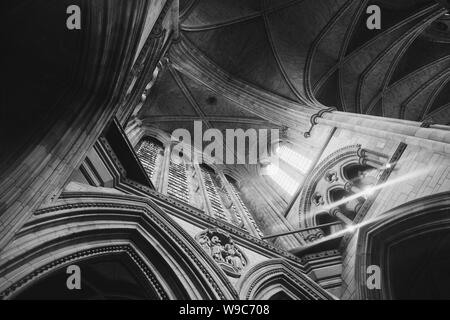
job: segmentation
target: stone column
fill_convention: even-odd
[[[329,213],[333,216],[337,218],[343,222],[348,225],[352,225],[353,223],[353,221],[348,218],[337,208],[335,208]]]

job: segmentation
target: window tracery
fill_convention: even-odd
[[[156,184],[158,174],[164,158],[164,149],[161,143],[153,139],[146,139],[142,140],[137,150],[137,154],[148,176],[151,180],[153,184]]]
[[[351,224],[366,200],[371,196],[371,190],[377,183],[388,157],[380,153],[362,149],[360,145],[352,145],[340,149],[323,160],[308,176],[300,196],[299,214],[300,218],[300,227],[310,227],[337,222],[341,222],[341,225],[337,224],[305,232],[303,235],[306,241],[313,241],[324,236],[340,230]]]
[[[235,180],[228,177],[206,164],[192,164],[186,160],[184,155],[173,159],[170,152],[170,142],[164,145],[153,137],[145,137],[138,146],[137,150],[137,154],[142,163],[145,170],[156,186],[158,191],[185,203],[193,206],[208,213],[213,217],[232,224],[248,232],[257,237],[262,237],[263,234],[256,223],[249,209],[242,199]]]

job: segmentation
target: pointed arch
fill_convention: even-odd
[[[357,250],[355,254],[355,283],[361,284],[356,289],[356,296],[360,299],[421,299],[425,297],[419,297],[416,284],[426,272],[432,274],[439,269],[449,269],[444,266],[449,256],[435,255],[449,250],[441,250],[449,246],[448,238],[450,227],[450,192],[443,192],[411,201],[385,212],[377,219],[362,226],[358,234]],[[369,290],[366,285],[367,277],[367,267],[373,265],[379,266],[381,273],[380,281],[381,285],[379,290]],[[439,278],[439,285],[448,288],[449,277],[445,278]],[[431,261],[439,261],[439,268],[430,270],[435,265]],[[436,279],[428,281],[426,289],[431,290],[429,286]],[[419,292],[422,296],[426,296],[429,291],[424,294]],[[435,237],[438,233],[441,237]],[[420,242],[420,246],[414,245]]]
[[[283,259],[274,259],[259,263],[250,269],[238,282],[236,286],[240,299],[247,300],[266,300],[281,294],[282,296],[297,300],[323,300],[334,299],[331,295],[326,292],[305,275]]]
[[[23,290],[53,271],[84,260],[90,257],[120,253],[127,255],[133,260],[140,271],[140,276],[158,295],[158,299],[236,299],[237,294],[225,275],[214,262],[188,234],[150,200],[133,196],[124,196],[87,193],[74,193],[50,207],[36,211],[31,221],[20,231],[12,245],[6,248],[0,255],[0,277],[6,280],[0,283],[0,293],[2,298],[13,298]]]

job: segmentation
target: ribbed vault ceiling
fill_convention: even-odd
[[[337,110],[419,121],[431,120],[447,125],[450,121],[450,17],[446,15],[442,5],[430,0],[400,1],[322,0],[180,0],[180,17],[182,40],[194,46],[220,68],[233,77],[271,94],[305,105],[318,105],[335,106]],[[191,129],[193,119],[202,119],[205,125],[217,128],[253,128],[274,126],[209,89],[187,74],[179,72],[169,63],[153,88],[149,98],[139,114],[139,118],[159,128],[169,132],[180,127]],[[369,4],[378,4],[382,10],[382,30],[369,30],[365,27],[367,16],[365,10]]]

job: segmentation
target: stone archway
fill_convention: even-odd
[[[119,254],[134,262],[126,264],[136,270],[135,276],[143,282],[146,293],[140,296],[146,298],[169,299],[236,299],[237,295],[233,287],[221,270],[214,262],[190,236],[159,208],[149,200],[132,196],[78,193],[62,199],[53,206],[36,211],[32,220],[22,229],[13,243],[4,250],[0,256],[0,277],[6,280],[1,282],[0,291],[2,298],[12,299],[53,273],[72,264],[84,264],[90,259],[104,259]]]
[[[335,225],[323,229],[319,228],[304,232],[303,235],[306,241],[312,242],[327,235],[341,230],[347,225],[352,224],[354,218],[367,198],[363,196],[335,205],[341,200],[358,194],[363,195],[363,188],[377,184],[379,175],[384,169],[383,165],[388,161],[388,156],[363,148],[358,144],[344,147],[330,154],[319,163],[307,177],[300,195],[299,208],[299,219],[301,228],[310,228],[321,224],[341,222],[341,225]]]
[[[146,272],[139,266],[143,264],[143,260],[136,260],[137,255],[130,246],[122,246],[114,248],[108,246],[95,250],[78,252],[80,259],[73,262],[63,263],[57,268],[48,272],[48,274],[33,282],[15,295],[13,299],[24,300],[76,300],[80,299],[87,300],[158,300],[167,298],[159,284],[153,284],[148,280]],[[79,268],[80,279],[77,287],[73,287],[74,281],[70,278],[73,274],[70,268],[75,266]]]
[[[376,221],[361,228],[358,237],[358,249],[355,262],[355,274],[357,286],[357,298],[362,299],[450,299],[450,275],[448,271],[450,266],[450,194],[446,192],[418,199],[395,208],[383,214],[384,218]],[[380,289],[369,289],[366,283],[368,277],[367,268],[374,265],[380,267]]]
[[[288,298],[298,300],[321,300],[334,299],[310,279],[288,263],[281,259],[273,259],[273,260],[261,262],[250,269],[238,282],[236,286],[241,300],[266,300],[274,298]]]

